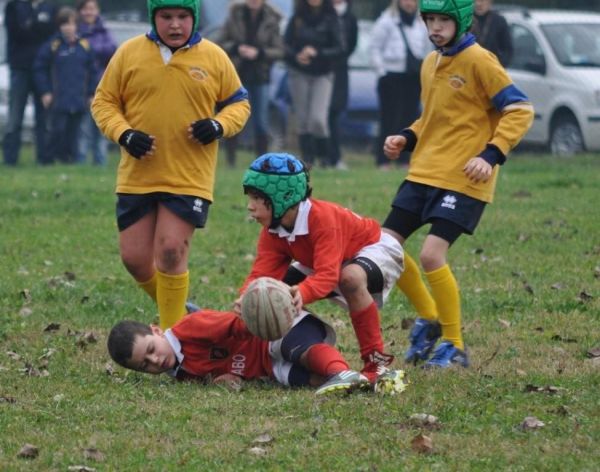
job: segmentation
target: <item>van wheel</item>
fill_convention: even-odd
[[[557,118],[552,126],[550,141],[550,150],[554,155],[563,156],[572,156],[577,153],[584,151],[584,143],[582,134],[579,126],[575,118],[570,116],[565,116]]]

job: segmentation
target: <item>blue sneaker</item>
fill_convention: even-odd
[[[466,350],[464,351],[457,348],[449,341],[442,341],[435,350],[431,358],[424,366],[426,368],[446,368],[455,365],[459,365],[465,368],[469,366],[469,359]]]
[[[405,361],[411,363],[415,363],[420,360],[426,360],[437,341],[441,335],[441,325],[436,321],[432,321],[421,318],[417,318],[409,336],[410,346],[405,355]]]
[[[200,310],[199,306],[198,306],[194,303],[190,301],[188,301],[185,303],[186,313],[189,314]]]

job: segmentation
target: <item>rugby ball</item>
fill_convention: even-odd
[[[291,328],[296,314],[296,310],[287,284],[270,277],[261,277],[252,281],[243,295],[241,302],[241,315],[251,333],[265,340],[273,341],[281,338],[287,334]]]

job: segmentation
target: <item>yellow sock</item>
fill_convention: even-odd
[[[429,320],[435,320],[439,317],[435,301],[426,286],[421,276],[420,270],[416,262],[405,252],[404,255],[404,271],[396,283],[397,287],[404,293],[415,308],[420,317]]]
[[[158,309],[160,318],[160,325],[161,329],[168,329],[184,316],[185,312],[185,303],[187,299],[189,287],[189,273],[187,270],[184,274],[170,275],[157,271],[157,288],[156,292]]]
[[[157,284],[157,277],[156,272],[155,272],[152,277],[152,278],[145,282],[138,282],[138,285],[156,302],[157,296],[156,298]]]
[[[459,289],[448,263],[438,269],[425,273],[431,289],[432,295],[438,309],[439,320],[442,327],[442,338],[453,343],[456,348],[463,350],[464,347],[461,330],[461,313]]]

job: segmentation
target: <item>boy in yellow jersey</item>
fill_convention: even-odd
[[[423,243],[419,258],[431,291],[425,286],[416,262],[405,253],[405,270],[397,284],[415,306],[419,315],[410,335],[410,346],[405,356],[407,362],[427,361],[425,367],[468,366],[469,362],[461,334],[461,313],[459,288],[446,259],[449,247],[462,233],[473,234],[487,203],[492,201],[499,166],[505,162],[506,156],[528,130],[533,120],[533,108],[527,97],[514,84],[495,56],[478,45],[473,35],[468,32],[473,17],[473,0],[420,0],[420,10],[436,49],[425,58],[421,71],[423,113],[418,120],[397,135],[387,137],[384,146],[386,157],[396,160],[402,150],[413,151],[407,177],[400,187],[392,203],[392,208],[383,225],[384,230],[395,236],[403,246],[406,239],[421,226],[430,224],[431,228]],[[441,335],[441,343],[433,349]]]
[[[239,132],[247,121],[250,111],[246,93],[232,64],[223,50],[198,34],[199,9],[197,0],[148,0],[148,10],[152,29],[148,34],[136,37],[123,44],[112,58],[98,87],[92,106],[94,119],[103,133],[122,146],[116,189],[118,197],[116,209],[120,238],[121,258],[126,268],[142,288],[157,302],[161,328],[169,328],[184,315],[189,286],[188,257],[194,229],[204,227],[212,200],[219,138],[231,136]]]

